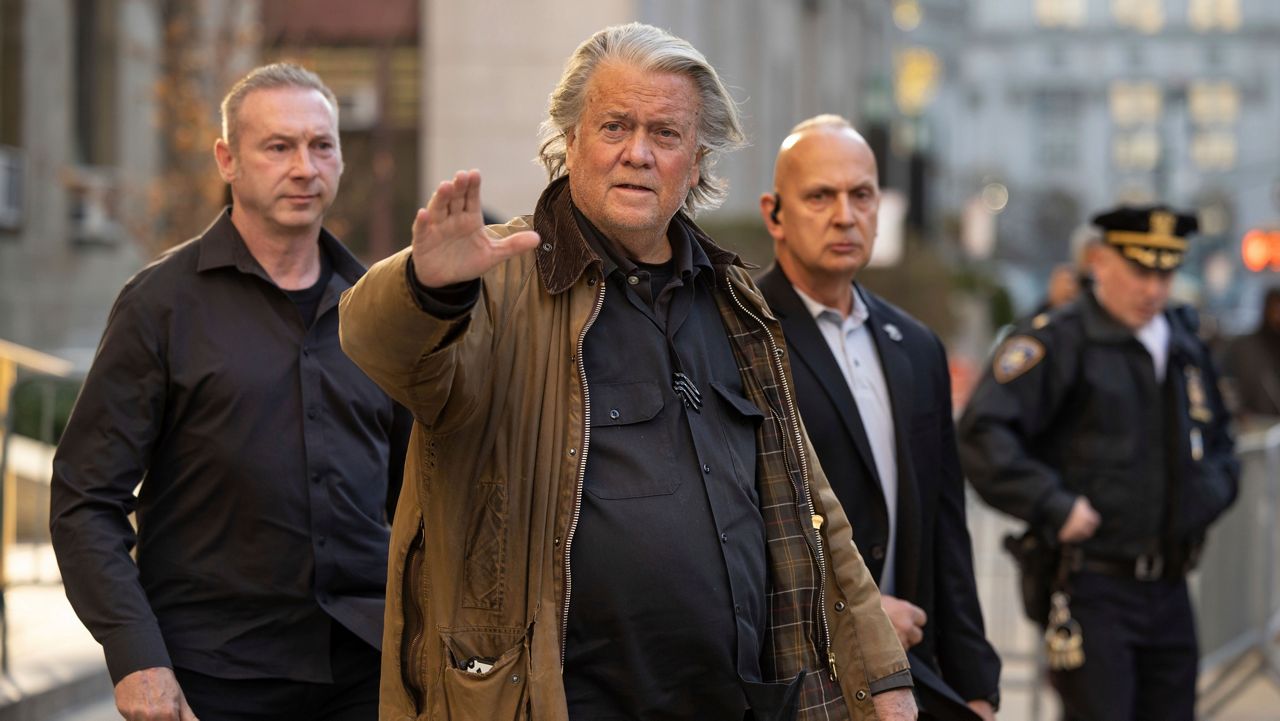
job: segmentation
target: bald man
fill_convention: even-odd
[[[789,347],[801,415],[822,466],[853,525],[855,540],[883,594],[882,603],[910,657],[922,719],[993,719],[998,704],[999,658],[986,639],[973,574],[970,540],[966,527],[962,476],[955,446],[946,351],[935,334],[906,313],[858,285],[854,278],[869,260],[876,235],[880,197],[875,156],[868,144],[843,118],[824,114],[797,125],[783,143],[775,165],[774,191],[760,197],[761,214],[774,243],[776,262],[757,282],[780,321]]]

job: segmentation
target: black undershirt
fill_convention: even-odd
[[[321,268],[317,281],[308,288],[293,290],[283,289],[297,308],[300,314],[304,327],[308,328],[312,325],[320,302],[329,283],[333,272],[331,263],[326,252],[322,248],[319,253]]]

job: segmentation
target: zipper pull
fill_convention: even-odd
[[[836,682],[838,679],[838,674],[836,660],[834,652],[829,649],[828,652],[828,661],[830,673],[829,677],[832,682]]]

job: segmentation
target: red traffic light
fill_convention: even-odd
[[[1269,267],[1274,270],[1280,270],[1280,230],[1272,230],[1254,229],[1245,234],[1241,243],[1241,253],[1244,264],[1249,270],[1257,272]]]

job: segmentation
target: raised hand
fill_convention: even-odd
[[[429,288],[438,288],[475,279],[510,257],[533,249],[541,239],[535,231],[518,232],[503,238],[497,238],[485,230],[480,201],[480,172],[474,169],[470,171],[459,171],[453,179],[440,183],[425,208],[417,210],[412,233],[412,254],[417,281]]]

